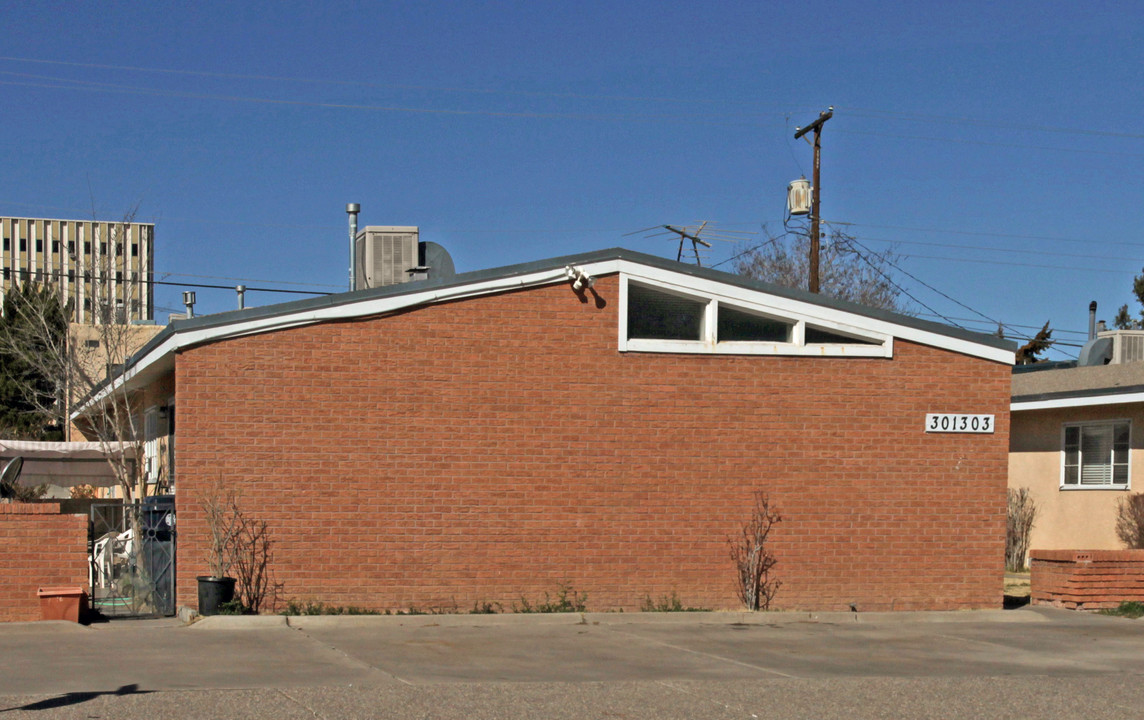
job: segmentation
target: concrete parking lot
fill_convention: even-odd
[[[60,622],[0,625],[0,717],[106,717],[445,718],[970,718],[1069,717],[1136,718],[1144,714],[1144,683],[1140,682],[1144,645],[1144,622],[1027,607],[1010,611],[875,614],[721,613],[371,617],[209,618],[188,627],[174,620],[122,621],[85,627]]]

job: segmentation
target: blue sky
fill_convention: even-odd
[[[902,257],[897,278],[925,317],[934,312],[972,329],[1026,333],[1050,319],[1061,341],[1080,344],[1091,299],[1108,321],[1131,298],[1131,279],[1144,265],[1144,128],[1143,7],[1130,3],[1020,2],[899,3],[545,2],[522,3],[136,3],[9,2],[0,13],[5,31],[0,50],[0,215],[115,219],[138,203],[138,219],[156,222],[157,276],[170,281],[336,291],[346,288],[346,202],[362,203],[361,224],[421,226],[421,238],[445,245],[461,272],[619,245],[673,258],[676,248],[666,239],[627,234],[652,225],[711,222],[717,230],[759,233],[762,225],[782,229],[786,183],[811,170],[811,147],[791,135],[830,105],[836,110],[823,132],[822,217],[851,231],[871,251],[893,245]],[[233,309],[233,291],[200,289],[197,313]],[[180,309],[180,287],[157,289],[158,318]],[[719,242],[704,264],[720,263],[747,246]],[[300,296],[250,292],[247,304],[268,304]],[[1056,360],[1079,349],[1062,346]]]

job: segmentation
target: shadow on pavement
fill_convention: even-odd
[[[22,706],[3,709],[0,713],[16,710],[46,710],[80,704],[101,696],[119,696],[137,694],[147,694],[152,691],[140,691],[136,683],[122,686],[113,692],[78,692],[68,693],[55,697],[30,703]]]

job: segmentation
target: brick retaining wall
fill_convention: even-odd
[[[1033,550],[1031,554],[1031,604],[1048,605],[1073,609],[1092,610],[1117,607],[1123,601],[1144,601],[1144,550]]]
[[[40,586],[80,586],[88,590],[88,521],[84,515],[62,515],[58,503],[0,504],[0,588],[0,622],[40,620],[40,602],[36,592]]]

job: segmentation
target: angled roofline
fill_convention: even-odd
[[[351,316],[368,317],[423,304],[566,281],[565,269],[570,266],[589,266],[596,275],[619,273],[624,265],[634,264],[713,283],[762,293],[798,303],[838,311],[911,330],[923,337],[948,338],[954,351],[968,353],[999,362],[1012,362],[1015,342],[934,322],[707,268],[700,267],[621,248],[619,247],[458,274],[449,278],[403,283],[173,321],[126,361],[115,385],[130,381],[140,370],[177,350],[210,341],[280,329]],[[107,382],[80,405],[81,409],[109,392]],[[357,305],[361,309],[347,314],[341,309]],[[937,345],[934,341],[917,340],[925,344]]]
[[[569,265],[580,265],[612,260],[624,260],[821,306],[1004,350],[1016,350],[1017,344],[1012,341],[898,313],[757,280],[740,275],[692,265],[621,248],[620,247],[458,274],[450,278],[406,283],[342,293],[214,314],[174,321],[128,360],[125,367],[176,332],[225,326],[240,320],[252,320],[278,317],[306,311],[344,306],[372,298],[401,296],[438,288],[443,289],[473,284],[488,280],[511,278],[548,270],[562,270]]]

